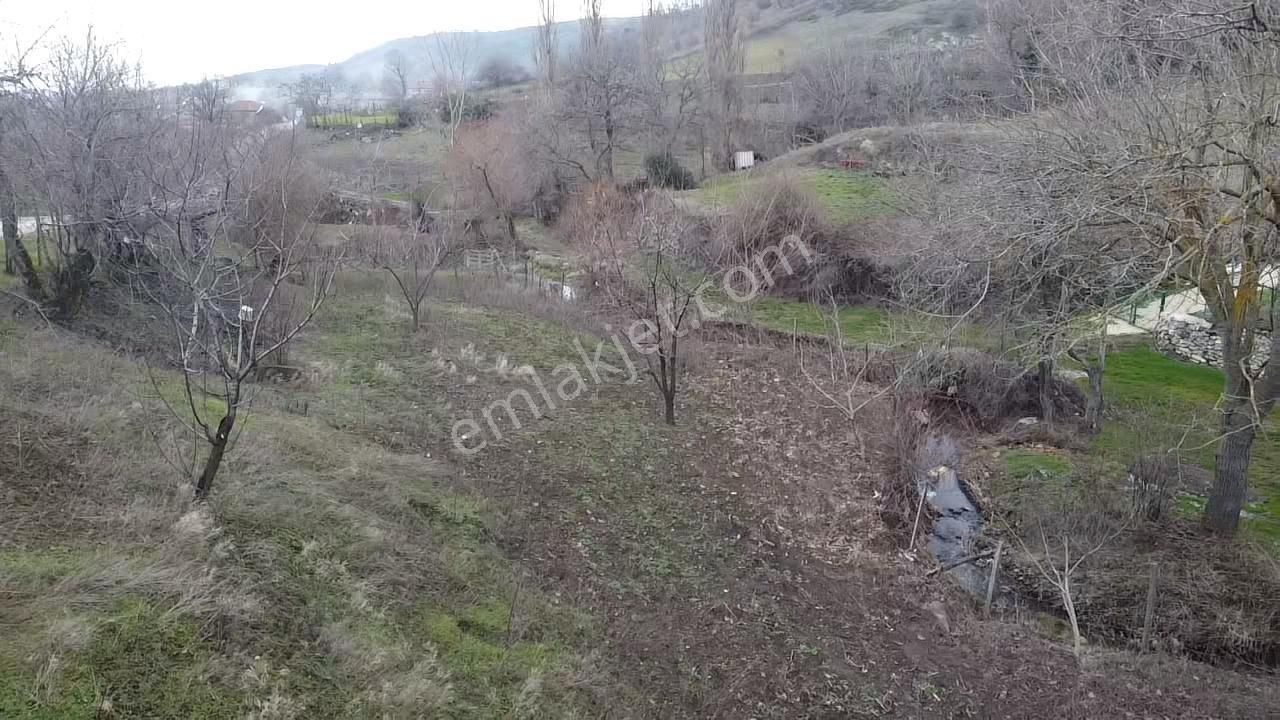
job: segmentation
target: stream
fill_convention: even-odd
[[[957,471],[961,456],[958,446],[949,435],[929,433],[917,452],[917,467],[921,468],[916,479],[918,491],[922,493],[934,512],[935,520],[927,542],[927,548],[937,561],[944,566],[973,554],[976,541],[985,525],[981,512],[964,487]],[[970,562],[955,567],[948,571],[967,591],[979,597],[985,597],[990,571],[990,563],[983,566]]]

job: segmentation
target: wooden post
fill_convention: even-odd
[[[1142,635],[1142,644],[1141,651],[1145,653],[1150,648],[1151,635],[1157,594],[1159,567],[1158,562],[1153,561],[1151,564],[1150,577]]]
[[[1002,558],[1003,540],[998,542],[992,563],[984,605],[984,616],[989,617],[997,583],[1001,560]]]
[[[920,520],[924,504],[928,494],[927,488],[920,489],[920,496],[913,526],[910,542],[908,547],[908,551],[913,550],[914,548]]]

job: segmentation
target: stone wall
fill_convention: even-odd
[[[1172,314],[1160,320],[1154,331],[1155,344],[1158,351],[1185,361],[1217,367],[1222,367],[1222,347],[1220,338],[1210,322],[1190,315]],[[1259,332],[1256,339],[1255,348],[1250,364],[1256,369],[1266,360],[1270,345],[1269,334]]]

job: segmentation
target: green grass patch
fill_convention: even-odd
[[[829,331],[830,311],[809,303],[788,299],[765,297],[754,302],[749,309],[750,321],[767,328],[785,332],[795,331],[818,335],[826,335]],[[890,313],[884,309],[866,306],[843,306],[837,309],[837,319],[842,338],[849,341],[882,342],[890,338]]]
[[[592,354],[600,339],[589,335],[576,333],[563,326],[513,312],[452,306],[438,309],[450,314],[451,319],[471,332],[479,335],[487,350],[508,349],[511,363],[516,366],[527,365],[543,370],[550,370],[566,362],[580,367],[584,362],[574,342],[578,341]],[[617,357],[616,351],[610,353],[611,345],[607,344],[601,358]]]
[[[794,178],[816,196],[831,222],[841,225],[891,212],[894,195],[884,180],[868,172],[833,169],[802,169],[795,172]],[[742,172],[718,176],[698,189],[685,192],[685,196],[698,202],[718,207],[731,207],[738,203],[746,192],[765,178],[764,174],[755,172]]]
[[[883,180],[869,173],[826,169],[812,172],[805,178],[827,211],[830,220],[838,224],[847,224],[864,218],[882,214],[891,210],[892,194]]]
[[[423,608],[417,622],[418,632],[433,644],[457,691],[445,714],[449,718],[512,717],[521,709],[528,711],[527,687],[536,687],[540,677],[552,671],[563,662],[564,648],[559,643],[527,640],[512,641],[510,624],[512,620],[510,604],[500,601],[491,601],[452,613],[439,608]],[[546,706],[545,698],[539,705]]]
[[[1219,416],[1214,409],[1223,390],[1224,375],[1218,368],[1176,361],[1145,346],[1108,354],[1104,390],[1111,407],[1122,411],[1122,417],[1108,422],[1094,444],[1094,449],[1107,459],[1126,466],[1139,455],[1172,446],[1181,440],[1188,459],[1207,469],[1214,468]],[[1245,520],[1244,525],[1250,532],[1269,539],[1280,539],[1280,431],[1272,420],[1264,424],[1264,432],[1255,440],[1250,471],[1250,490],[1261,499],[1248,508],[1258,517]]]
[[[997,496],[1015,495],[1028,485],[1039,485],[1045,483],[1060,483],[1069,476],[1073,469],[1071,462],[1061,455],[1031,449],[1015,448],[1004,451],[1001,455],[1005,473],[993,483],[992,492]]]
[[[190,718],[194,720],[230,719],[243,717],[243,699],[240,692],[210,679],[215,647],[204,638],[198,624],[166,612],[144,600],[133,598],[120,602],[112,613],[97,627],[89,644],[82,650],[69,654],[51,688],[36,688],[32,676],[9,664],[0,665],[0,717],[35,720],[95,719],[100,701],[109,700],[113,708],[113,717],[134,718]]]
[[[8,582],[25,585],[46,585],[54,582],[85,567],[90,560],[86,555],[64,548],[55,547],[41,550],[0,550],[0,577],[6,578]]]
[[[375,125],[390,126],[394,127],[398,121],[397,113],[388,111],[373,113],[332,113],[318,116],[308,119],[308,126],[321,128],[362,125],[366,126]]]
[[[1070,473],[1072,467],[1070,461],[1066,458],[1056,454],[1026,449],[1013,449],[1004,453],[1002,457],[1007,472],[1013,477],[1019,479],[1026,479],[1037,476],[1062,476]]]

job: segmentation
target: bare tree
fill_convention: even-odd
[[[650,138],[647,142],[648,152],[672,155],[683,136],[701,121],[705,81],[702,55],[690,52],[673,58],[676,10],[667,8],[655,0],[650,0],[642,25],[639,65],[636,72],[637,95],[644,108]]]
[[[207,123],[216,123],[221,119],[225,108],[226,97],[228,88],[225,81],[219,78],[206,78],[199,83],[190,86],[184,99],[189,104],[192,117]]]
[[[308,120],[328,113],[332,107],[335,91],[332,79],[328,74],[320,73],[308,73],[301,76],[296,82],[283,85],[281,89],[302,112]]]
[[[373,248],[375,255],[373,260],[394,279],[410,313],[412,328],[415,332],[422,328],[423,307],[437,273],[462,250],[465,244],[464,232],[451,214],[442,221],[434,223],[428,232],[415,225],[408,229],[384,228]]]
[[[735,129],[741,109],[741,75],[744,71],[745,57],[743,33],[743,20],[737,0],[707,0],[704,7],[705,16],[704,43],[712,119],[716,134],[713,157],[716,165],[722,169],[730,169],[733,158]]]
[[[618,38],[606,35],[601,0],[585,0],[581,22],[582,44],[572,72],[573,96],[565,99],[562,108],[568,116],[580,119],[593,155],[596,177],[613,182],[615,172],[614,159],[631,106],[639,96],[634,57],[636,48],[625,46]]]
[[[530,77],[527,70],[505,56],[498,55],[490,57],[481,63],[476,73],[476,80],[491,88],[499,88],[522,83],[528,81]]]
[[[539,17],[535,45],[535,64],[539,79],[548,96],[556,86],[558,78],[557,72],[558,56],[558,26],[556,22],[556,11],[555,0],[538,0]]]
[[[1100,552],[1123,532],[1124,524],[1117,527],[1097,527],[1096,516],[1082,520],[1079,515],[1063,514],[1076,520],[1072,524],[1059,519],[1051,524],[1056,526],[1054,531],[1046,531],[1046,521],[1042,519],[1036,525],[1040,547],[1033,551],[1017,533],[1014,533],[1026,556],[1043,578],[1052,585],[1057,592],[1067,615],[1073,638],[1073,652],[1078,660],[1083,654],[1084,638],[1080,628],[1079,614],[1076,602],[1076,589],[1072,582],[1081,568],[1090,558]]]
[[[536,184],[533,180],[534,171],[512,123],[501,119],[492,119],[463,128],[447,159],[446,174],[464,207],[479,208],[489,205],[501,217],[511,242],[518,242],[515,218],[517,210],[530,204]]]
[[[0,72],[0,227],[3,235],[5,255],[5,274],[21,274],[29,292],[37,303],[43,301],[43,289],[26,249],[20,238],[17,217],[17,202],[16,189],[8,174],[9,160],[14,156],[4,151],[9,147],[5,140],[6,126],[10,122],[14,103],[18,102],[16,95],[33,75],[32,71],[26,67],[24,54],[20,54]]]
[[[926,148],[931,142],[922,137],[918,145],[950,170],[922,165],[916,208],[931,215],[932,233],[923,252],[915,253],[899,279],[899,293],[907,302],[937,318],[965,319],[968,325],[986,324],[992,337],[1000,337],[1001,351],[1034,368],[1039,378],[1041,418],[1054,423],[1057,404],[1054,396],[1057,362],[1064,356],[1075,356],[1094,380],[1090,402],[1095,411],[1089,419],[1095,429],[1101,425],[1102,375],[1105,368],[1105,328],[1108,313],[1118,304],[1141,291],[1162,267],[1146,243],[1132,241],[1123,227],[1095,221],[1093,185],[1078,183],[1048,165],[1035,149],[1037,136],[1013,130],[1004,143],[958,148]],[[1080,350],[1088,345],[1098,348],[1089,361]]]
[[[892,45],[881,55],[881,61],[886,68],[885,74],[888,79],[887,96],[889,105],[896,120],[903,124],[914,124],[937,104],[942,71],[941,67],[942,53],[927,45],[900,42]]]
[[[64,39],[55,45],[37,81],[30,82],[19,103],[12,104],[13,138],[25,166],[22,178],[8,177],[12,184],[20,180],[29,196],[39,198],[50,215],[54,238],[49,267],[49,299],[56,313],[67,316],[77,313],[89,294],[91,276],[99,265],[128,255],[129,226],[146,204],[146,192],[132,179],[141,155],[138,151],[158,129],[157,98],[119,57],[112,46],[101,43],[90,30],[82,40]],[[28,289],[40,296],[31,283],[28,277]]]
[[[426,52],[433,74],[436,92],[446,104],[448,111],[448,125],[447,136],[450,146],[456,141],[457,130],[465,118],[478,42],[476,36],[470,33],[437,33],[427,45]]]
[[[688,234],[687,221],[668,196],[648,193],[630,199],[606,188],[593,194],[576,229],[586,237],[588,261],[600,289],[613,306],[633,319],[626,333],[631,346],[641,353],[663,404],[666,424],[676,424],[676,398],[680,387],[687,348],[682,342],[697,323],[700,299],[708,284],[707,275],[694,271],[691,255],[685,245]]]
[[[182,369],[184,408],[170,406],[171,413],[208,447],[195,481],[195,499],[206,500],[253,395],[252,384],[270,358],[282,351],[313,319],[329,295],[340,256],[319,246],[312,219],[324,193],[309,178],[314,176],[299,164],[292,138],[240,138],[239,149],[231,163],[208,162],[219,149],[216,144],[185,153],[180,142],[166,146],[175,151],[170,162],[158,162],[149,180],[169,201],[156,211],[155,252],[148,267],[160,268],[159,279],[139,282],[169,317],[176,361]],[[210,193],[224,193],[211,212],[196,210]],[[199,217],[202,223],[192,242],[186,242],[184,228]],[[233,253],[218,252],[218,246],[233,248]]]
[[[1147,286],[1180,281],[1200,289],[1223,345],[1224,382],[1215,481],[1205,513],[1205,524],[1220,535],[1235,533],[1245,500],[1253,442],[1280,395],[1280,336],[1274,336],[1261,368],[1252,363],[1261,295],[1260,280],[1276,262],[1277,230],[1280,226],[1280,164],[1273,150],[1280,142],[1280,130],[1272,121],[1280,87],[1280,12],[1271,3],[1185,0],[1161,0],[1144,4],[1025,4],[1039,13],[1040,24],[1028,34],[1035,77],[1028,91],[1055,103],[1054,112],[1037,116],[1027,148],[1047,172],[1078,189],[1079,227],[1121,228],[1130,242],[1141,242],[1160,267]]]
[[[853,118],[857,117],[867,124],[875,124],[867,120],[877,116],[875,107],[881,103],[868,91],[873,83],[873,54],[870,48],[858,43],[848,42],[823,48],[803,60],[796,75],[798,90],[806,106],[810,119],[825,124],[832,132],[842,132],[851,127]]]
[[[387,53],[384,69],[383,86],[384,93],[399,105],[403,104],[408,97],[410,77],[412,72],[412,65],[406,54],[396,48]]]

